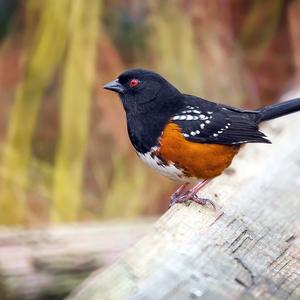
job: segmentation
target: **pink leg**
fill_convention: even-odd
[[[199,191],[207,185],[211,180],[212,179],[208,179],[204,180],[195,185],[189,192],[187,196],[191,198],[193,198],[198,192]]]
[[[210,203],[216,210],[216,207],[214,203],[209,199],[207,199],[199,198],[197,195],[198,191],[205,187],[211,180],[212,179],[208,179],[200,182],[189,191],[185,194],[184,193],[181,197],[177,197],[174,201],[170,203],[170,206],[174,205],[176,203],[182,203],[187,201],[190,200],[197,203],[203,205],[207,205],[205,204]]]
[[[185,183],[179,187],[172,195],[170,199],[170,203],[169,207],[170,207],[174,204],[175,204],[178,199],[184,194],[185,190],[185,189],[189,184],[190,183]]]
[[[180,196],[183,192],[185,188],[189,185],[189,183],[185,183],[181,185],[175,192],[171,197],[174,197],[172,196],[176,197]]]

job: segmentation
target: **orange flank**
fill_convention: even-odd
[[[188,176],[204,179],[207,179],[215,177],[219,175],[231,164],[232,160],[239,150],[240,146],[234,145],[230,145],[208,144],[192,142],[185,139],[185,138],[182,134],[179,126],[173,123],[169,123],[164,129],[163,133],[160,140],[160,146],[158,153],[164,160],[172,162],[177,166],[183,169]]]

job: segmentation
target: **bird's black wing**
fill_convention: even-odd
[[[270,143],[270,142],[263,133],[258,130],[256,119],[257,112],[253,111],[247,111],[218,104],[194,97],[188,96],[188,100],[186,106],[179,111],[176,115],[172,116],[171,121],[177,124],[181,129],[183,135],[186,139],[194,142],[205,143],[231,145],[249,143]]]

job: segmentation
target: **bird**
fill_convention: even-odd
[[[290,100],[270,105],[254,110],[247,110],[213,102],[199,97],[182,93],[162,76],[155,72],[143,69],[129,69],[120,74],[118,78],[106,84],[103,88],[117,93],[123,105],[126,115],[128,136],[139,158],[150,167],[170,179],[181,182],[181,186],[173,193],[170,199],[170,206],[190,200],[203,205],[209,203],[215,208],[215,204],[211,200],[200,197],[196,194],[214,178],[220,175],[228,168],[239,151],[242,145],[250,143],[271,143],[264,133],[259,130],[259,124],[300,110],[300,98]],[[199,181],[194,187],[188,189],[189,184]]]

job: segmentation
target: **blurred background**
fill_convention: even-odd
[[[300,0],[167,0],[153,0],[149,1],[129,0],[112,1],[104,0],[0,0],[0,224],[5,225],[17,225],[37,228],[45,225],[70,222],[106,220],[158,216],[167,208],[169,195],[175,189],[176,185],[145,167],[137,158],[128,140],[124,112],[116,95],[103,90],[103,84],[115,78],[125,69],[135,67],[149,68],[162,74],[183,91],[216,101],[241,107],[254,108],[275,102],[284,94],[292,90],[299,82],[300,60]]]

